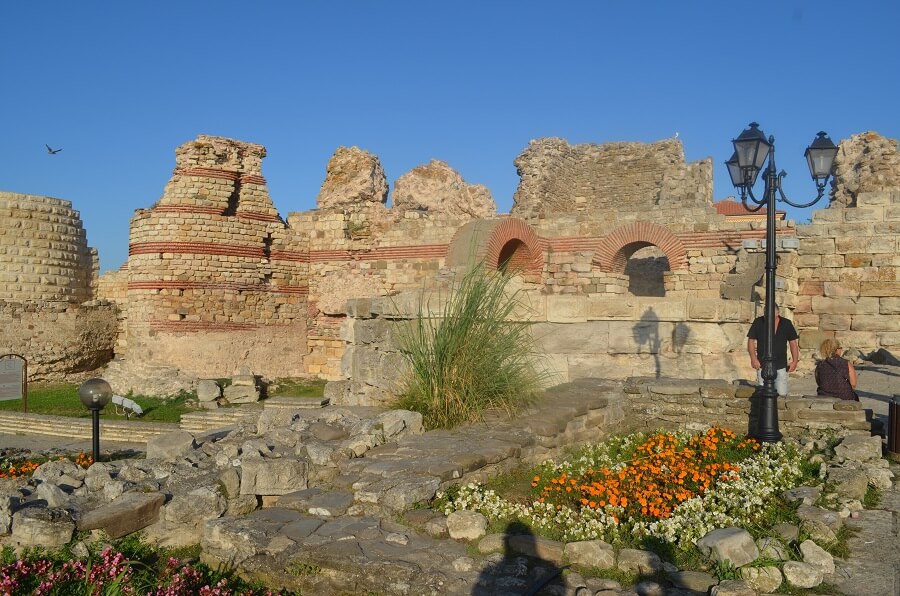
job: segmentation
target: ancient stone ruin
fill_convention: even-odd
[[[398,317],[411,316],[419,290],[438,287],[477,258],[514,276],[533,309],[529,316],[560,380],[590,375],[618,378],[675,374],[730,379],[750,377],[744,342],[747,324],[760,312],[761,257],[765,227],[760,219],[719,213],[712,201],[712,163],[708,160],[686,164],[680,140],[572,146],[562,139],[533,140],[515,161],[521,178],[510,215],[498,214],[488,189],[467,182],[446,163],[434,160],[398,177],[389,198],[387,177],[377,157],[359,148],[339,148],[329,162],[315,210],[280,216],[270,196],[262,172],[264,146],[203,135],[177,148],[175,169],[158,202],[135,213],[131,223],[128,264],[92,283],[93,270],[80,247],[61,248],[75,264],[68,269],[72,284],[37,272],[41,263],[2,259],[3,275],[39,280],[8,299],[10,304],[48,304],[53,291],[73,305],[100,298],[116,306],[114,361],[104,373],[119,392],[191,388],[197,379],[228,376],[243,365],[267,378],[313,375],[356,383],[353,400],[365,400],[367,380],[388,361],[379,338],[389,322],[375,314],[376,334],[347,308],[347,300],[394,296]],[[866,132],[841,142],[831,205],[814,212],[810,225],[778,220],[778,301],[799,328],[807,356],[824,337],[835,337],[864,354],[898,346],[897,222],[900,218],[900,156],[895,142]],[[7,340],[21,352],[34,343],[24,330]],[[64,374],[80,365],[34,370],[36,377]]]

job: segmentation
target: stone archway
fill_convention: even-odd
[[[451,243],[448,252],[448,265],[455,266],[462,265],[474,258],[482,258],[489,267],[513,273],[541,274],[544,265],[543,243],[531,226],[519,218],[505,218],[494,220],[477,220],[468,223],[458,231]]]
[[[686,269],[688,265],[685,247],[680,239],[663,226],[648,222],[636,222],[619,227],[600,241],[592,261],[593,265],[602,271],[612,273],[621,274],[625,273],[629,258],[639,249],[652,245],[658,247],[667,259],[670,270]]]

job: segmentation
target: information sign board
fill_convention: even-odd
[[[14,354],[7,354],[0,356],[0,401],[25,399],[26,394],[26,360],[21,356]]]

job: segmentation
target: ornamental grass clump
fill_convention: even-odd
[[[400,328],[398,334],[400,350],[409,366],[396,407],[421,412],[427,428],[449,428],[481,419],[486,410],[497,408],[512,413],[531,400],[547,383],[549,375],[540,365],[533,338],[527,323],[512,319],[512,314],[523,308],[519,291],[510,291],[508,287],[511,277],[500,271],[489,271],[484,263],[478,263],[453,284],[445,296],[421,296],[416,318]],[[429,298],[446,298],[436,316],[430,313]]]
[[[481,484],[469,484],[454,490],[452,495],[439,495],[438,504],[446,513],[461,509],[476,510],[497,521],[522,521],[547,537],[569,541],[601,539],[625,545],[649,539],[661,541],[680,548],[688,548],[713,529],[736,526],[750,528],[759,520],[782,492],[797,485],[803,474],[803,459],[796,449],[784,443],[760,444],[750,439],[740,439],[726,429],[714,427],[693,436],[682,432],[645,435],[641,433],[615,438],[588,448],[560,463],[549,462],[537,469],[531,478],[529,499],[507,499]]]

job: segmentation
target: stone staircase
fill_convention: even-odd
[[[231,426],[244,422],[249,423],[256,423],[262,411],[263,403],[255,403],[235,407],[221,408],[210,410],[186,413],[181,416],[180,428],[196,435]]]
[[[90,418],[77,418],[45,415],[17,412],[0,412],[0,433],[26,435],[37,435],[63,437],[73,439],[92,439],[92,422]],[[134,443],[145,443],[152,437],[179,429],[178,425],[173,423],[144,422],[136,420],[124,420],[120,421],[101,419],[100,424],[101,440]]]
[[[145,422],[139,419],[123,420],[101,419],[100,424],[101,440],[131,443],[145,443],[153,437],[180,429],[198,435],[243,423],[256,424],[264,408],[321,408],[329,402],[326,398],[297,397],[274,397],[261,402],[232,407],[186,413],[182,416],[180,424],[171,423]],[[36,435],[62,437],[74,439],[92,439],[91,419],[45,415],[17,412],[0,412],[0,434]]]

